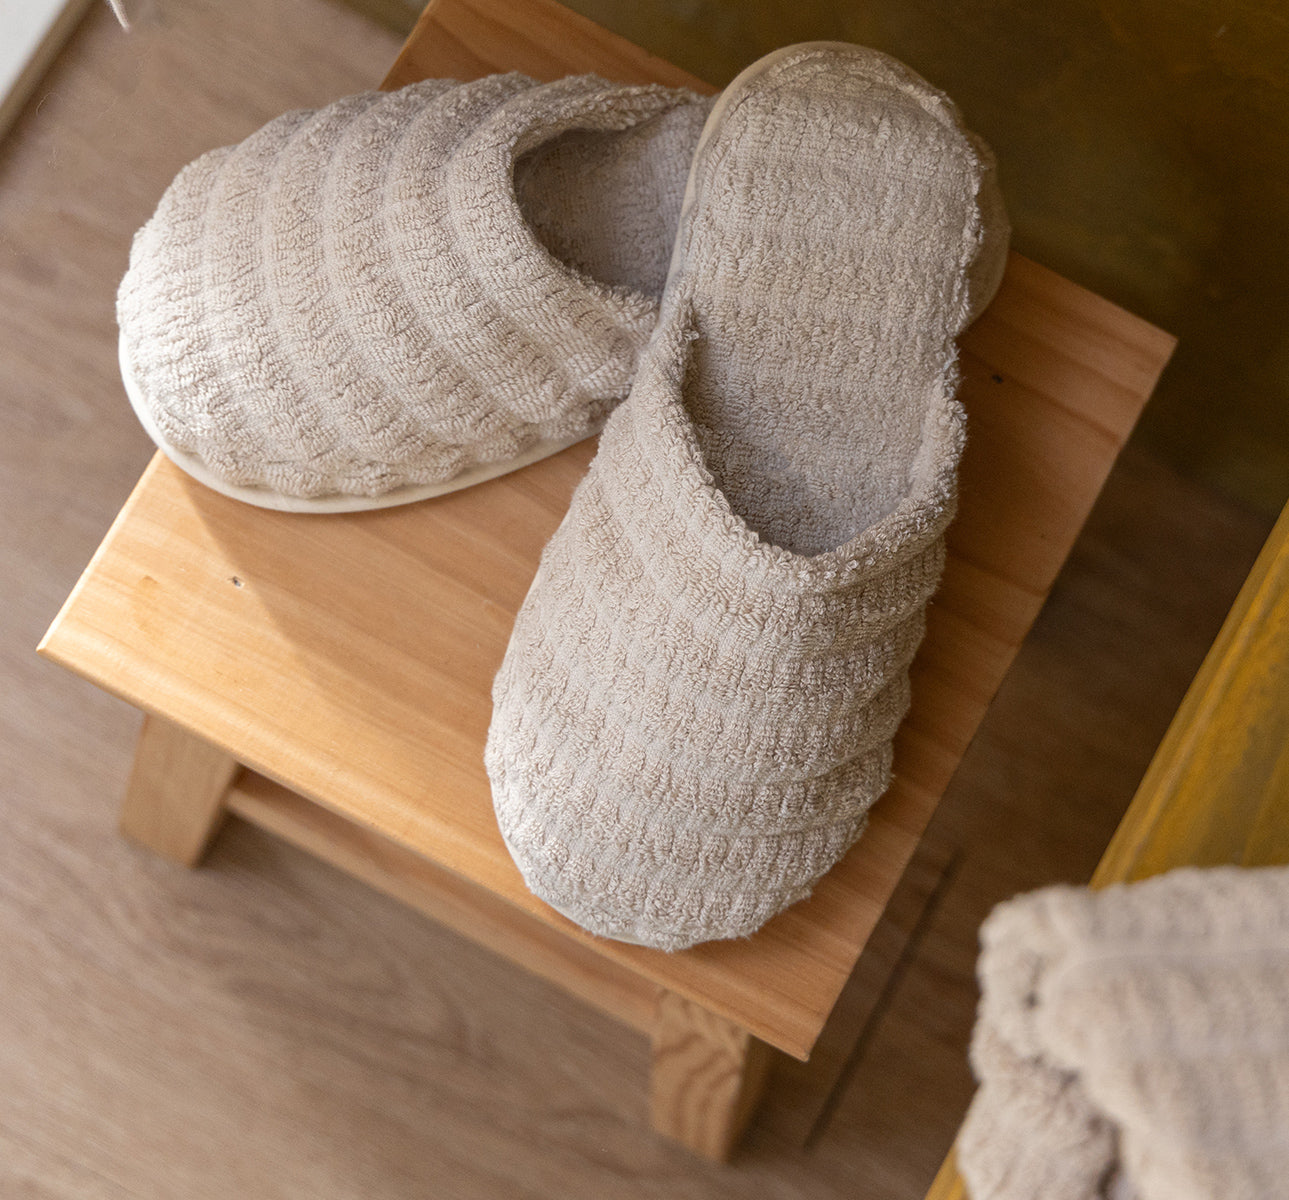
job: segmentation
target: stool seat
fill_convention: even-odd
[[[298,515],[251,508],[202,487],[157,454],[41,645],[42,652],[148,713],[122,820],[126,831],[179,861],[197,862],[224,812],[234,811],[385,889],[655,1037],[654,1124],[706,1154],[727,1154],[763,1077],[766,1046],[806,1059],[1173,347],[1169,335],[1016,254],[993,306],[963,339],[961,396],[970,415],[959,516],[950,532],[948,569],[928,616],[928,635],[912,671],[913,706],[897,737],[894,786],[872,811],[868,831],[814,892],[751,937],[672,954],[593,938],[527,893],[497,830],[481,755],[490,716],[490,685],[541,552],[595,451],[590,441],[508,476],[417,505],[358,514]],[[556,4],[446,0],[429,7],[386,83],[517,69],[545,78],[591,70],[631,81],[697,82]]]

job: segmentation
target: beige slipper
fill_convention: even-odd
[[[808,892],[861,833],[868,808],[889,784],[892,737],[908,705],[908,667],[924,631],[924,608],[940,577],[964,431],[956,390],[955,337],[989,300],[1001,276],[1008,233],[987,150],[963,129],[952,103],[901,65],[876,52],[839,44],[807,44],[777,52],[742,73],[716,104],[696,151],[660,323],[627,401],[610,419],[590,471],[544,555],[494,687],[494,714],[486,757],[500,829],[531,890],[590,931],[668,949],[747,934]]]
[[[689,92],[576,77],[545,85],[511,74],[464,84],[431,80],[394,92],[352,96],[321,110],[287,113],[239,145],[211,152],[181,172],[136,240],[118,299],[121,363],[128,394],[146,430],[176,463],[214,489],[254,504],[303,512],[364,509],[419,500],[515,469],[594,433],[629,388],[638,356],[654,326],[693,148],[711,102]]]

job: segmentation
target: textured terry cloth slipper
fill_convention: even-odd
[[[908,667],[924,631],[924,608],[942,573],[944,531],[953,513],[965,418],[956,400],[955,337],[989,300],[1001,276],[1008,232],[987,149],[963,130],[953,104],[897,62],[870,50],[832,43],[789,47],[752,66],[719,99],[696,150],[661,319],[626,403],[608,420],[595,461],[545,552],[494,686],[494,713],[486,755],[500,829],[531,891],[589,931],[667,949],[747,934],[804,895],[862,833],[867,808],[889,785],[893,735],[908,705]]]
[[[220,492],[266,507],[303,511],[344,511],[407,503],[516,469],[594,433],[626,392],[656,319],[692,153],[712,101],[682,90],[617,85],[586,75],[543,85],[515,74],[464,84],[435,80],[282,116],[239,145],[210,152],[182,171],[135,240],[118,299],[121,364],[129,398],[148,433],[179,466]]]

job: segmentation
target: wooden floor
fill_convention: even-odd
[[[644,1041],[353,882],[244,826],[230,825],[205,869],[185,873],[121,842],[113,827],[138,715],[34,656],[35,645],[151,453],[117,382],[112,301],[130,239],[177,168],[205,148],[240,138],[277,112],[360,89],[379,78],[397,49],[392,36],[325,0],[155,0],[135,5],[139,29],[128,38],[96,8],[0,151],[0,630],[0,1132],[0,1195],[44,1200],[345,1198],[844,1198],[918,1200],[933,1175],[971,1092],[963,1050],[972,1020],[975,929],[993,902],[1020,889],[1088,875],[1270,525],[1128,453],[933,826],[934,844],[955,850],[949,872],[903,966],[807,1146],[792,1143],[788,1087],[779,1088],[732,1167],[703,1165],[646,1132]]]

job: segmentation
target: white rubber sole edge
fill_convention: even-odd
[[[557,441],[540,441],[515,458],[490,463],[478,464],[445,481],[430,484],[405,486],[377,496],[361,496],[338,493],[312,498],[286,495],[265,487],[233,485],[218,477],[197,457],[170,445],[152,417],[128,360],[125,341],[122,335],[118,342],[118,353],[123,384],[128,398],[140,423],[154,442],[176,466],[205,486],[227,497],[262,508],[283,512],[320,514],[363,512],[404,505],[451,493],[523,468],[585,440],[586,436]]]

